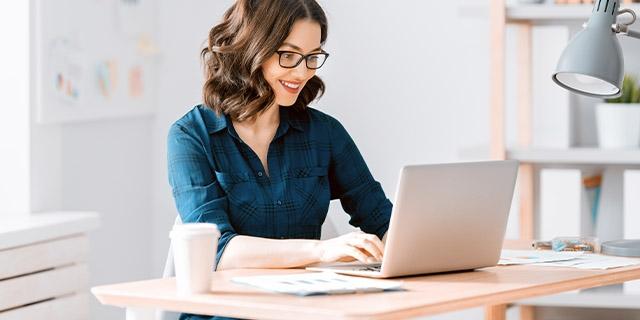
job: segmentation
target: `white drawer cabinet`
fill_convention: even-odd
[[[89,319],[88,301],[89,273],[87,263],[89,248],[89,241],[86,233],[99,225],[98,215],[94,213],[41,213],[18,219],[0,218],[0,320],[37,319]]]

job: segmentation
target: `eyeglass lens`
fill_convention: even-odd
[[[302,54],[293,52],[280,52],[280,66],[287,68],[292,68],[297,66],[301,61],[304,57]],[[322,66],[326,58],[326,54],[313,54],[306,56],[306,64],[308,68],[312,69],[316,69]]]

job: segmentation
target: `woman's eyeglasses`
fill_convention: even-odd
[[[289,51],[275,51],[279,56],[279,63],[281,67],[286,68],[296,68],[304,59],[308,69],[313,69],[311,70],[319,69],[325,62],[329,55],[329,54],[325,52],[319,53],[315,53],[304,55],[300,53]]]

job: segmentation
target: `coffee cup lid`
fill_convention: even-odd
[[[170,239],[176,236],[185,237],[190,237],[201,236],[214,235],[219,238],[220,234],[216,224],[208,223],[186,223],[184,224],[174,225],[170,233]]]

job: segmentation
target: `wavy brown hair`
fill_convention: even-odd
[[[301,19],[309,19],[319,24],[321,28],[321,44],[325,43],[327,35],[327,21],[325,13],[315,0],[238,0],[225,12],[222,22],[211,29],[208,38],[208,44],[201,52],[206,79],[203,88],[203,96],[204,104],[220,114],[228,114],[233,120],[238,121],[254,118],[258,113],[267,108],[275,101],[275,94],[261,72],[261,65],[274,54],[288,36],[295,22]],[[292,107],[303,109],[313,100],[322,96],[326,87],[319,77],[313,76],[306,84]]]

